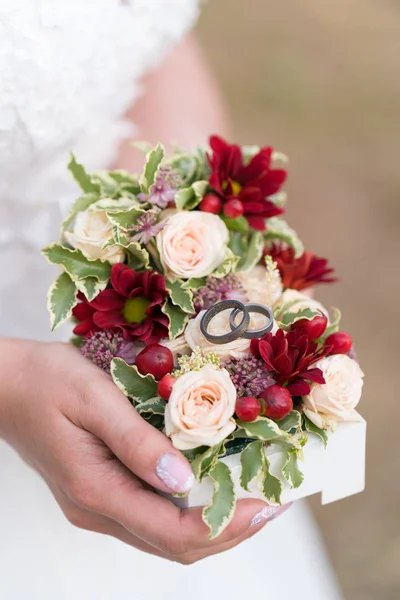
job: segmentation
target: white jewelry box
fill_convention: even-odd
[[[304,455],[304,461],[299,461],[299,466],[304,475],[304,480],[299,488],[293,489],[279,476],[283,483],[282,504],[290,502],[321,492],[321,500],[323,505],[362,492],[365,486],[366,421],[360,417],[360,421],[339,423],[335,431],[328,434],[328,441],[326,449],[320,437],[309,432],[309,440],[303,449]],[[182,508],[209,505],[212,499],[213,489],[212,481],[206,476],[201,483],[196,483],[187,497],[181,498],[173,498],[174,502]],[[240,454],[229,456],[220,460],[228,465],[231,471],[238,499],[247,498],[256,498],[265,499],[258,488],[256,482],[252,482],[249,487],[252,492],[246,492],[240,485],[240,475],[241,471]],[[273,445],[265,449],[270,465],[271,473],[278,477],[283,461],[283,454],[279,447]]]

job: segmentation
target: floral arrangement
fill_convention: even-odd
[[[145,168],[140,176],[121,171],[89,173],[72,156],[68,167],[82,190],[62,225],[62,240],[42,250],[48,260],[63,270],[49,290],[48,305],[53,329],[71,318],[74,324],[74,342],[86,357],[106,372],[144,419],[170,437],[173,445],[188,457],[198,482],[209,475],[215,487],[212,503],[202,511],[212,538],[220,534],[234,514],[235,492],[229,468],[221,459],[228,454],[239,453],[242,469],[240,484],[246,491],[256,481],[268,502],[279,503],[284,480],[292,487],[299,487],[304,479],[298,464],[310,432],[327,442],[327,430],[333,430],[337,422],[358,419],[355,409],[361,397],[363,375],[355,356],[350,335],[339,331],[340,313],[336,308],[330,313],[306,293],[317,284],[336,281],[328,261],[304,250],[301,240],[283,218],[286,195],[282,188],[286,178],[286,157],[270,148],[239,147],[212,135],[208,149],[189,154],[178,148],[168,159],[161,145],[136,144],[146,154]],[[260,337],[257,333],[265,325],[265,315],[259,312],[248,312],[249,333],[217,344],[204,335],[201,324],[207,311],[227,300],[235,300],[240,307],[254,302],[272,310],[274,326]],[[209,323],[208,333],[220,337],[232,333],[232,309],[219,311]],[[264,446],[272,444],[280,445],[284,457],[280,478],[271,474]]]

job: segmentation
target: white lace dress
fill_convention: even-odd
[[[65,169],[68,151],[72,150],[90,168],[106,167],[111,161],[121,138],[130,132],[121,117],[138,93],[138,79],[162,58],[171,45],[195,22],[198,12],[197,0],[0,0],[0,335],[51,340],[46,309],[46,290],[55,273],[39,254],[40,247],[58,236],[60,204],[69,202],[76,192]],[[147,556],[113,539],[75,529],[67,522],[41,479],[25,465],[9,447],[0,441],[0,598],[6,600],[165,600],[231,598],[259,596],[284,600],[295,597],[319,600],[335,600],[339,597],[315,529],[305,508],[299,504],[257,536],[237,549],[190,567],[184,567]],[[240,574],[240,586],[234,574]]]

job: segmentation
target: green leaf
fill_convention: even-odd
[[[162,308],[162,312],[169,317],[169,336],[170,340],[174,339],[184,332],[188,319],[188,314],[183,311],[178,307],[173,304],[169,301],[167,301]]]
[[[129,227],[135,224],[137,217],[141,215],[146,211],[137,204],[135,206],[131,207],[124,211],[111,213],[106,213],[111,223],[125,230],[129,229]]]
[[[88,193],[78,198],[73,204],[71,208],[68,216],[63,220],[61,228],[61,232],[63,233],[67,230],[70,225],[74,220],[77,214],[86,210],[94,203],[99,199],[99,195],[96,193]]]
[[[183,288],[183,281],[178,279],[172,282],[172,281],[167,280],[166,285],[168,291],[172,302],[176,306],[177,306],[187,313],[191,314],[195,313],[193,303],[193,296],[192,292],[188,290]]]
[[[120,358],[114,358],[111,363],[111,373],[113,381],[124,394],[137,402],[141,403],[146,400],[153,399],[157,396],[157,383],[152,375],[148,375],[144,376],[139,373],[136,366],[129,365]]]
[[[218,461],[209,473],[210,478],[214,481],[214,492],[211,505],[203,509],[203,521],[207,524],[210,529],[209,540],[217,537],[228,525],[232,519],[235,511],[236,501],[234,486],[229,468],[223,463]]]
[[[140,267],[147,270],[150,266],[150,257],[148,251],[144,248],[137,242],[131,242],[127,245],[124,243],[117,243],[116,245],[122,246],[125,250],[127,257],[128,266],[132,269],[136,269]]]
[[[111,198],[107,197],[108,198],[102,198],[98,200],[89,207],[89,212],[100,211],[107,211],[111,216],[113,213],[117,213],[129,210],[130,208],[138,205],[138,203],[135,199],[128,197]]]
[[[197,454],[191,462],[191,464],[194,475],[199,482],[204,478],[218,461],[218,457],[221,453],[222,443],[212,447],[205,448],[207,449],[202,452]]]
[[[100,282],[96,278],[92,277],[88,277],[88,278],[80,280],[76,280],[75,283],[77,290],[84,294],[89,302],[93,300],[97,295],[107,287],[107,281]]]
[[[193,290],[197,290],[205,286],[206,284],[207,278],[205,277],[203,278],[192,278],[182,282],[182,288],[184,289]]]
[[[288,197],[286,192],[284,191],[280,191],[268,197],[268,200],[272,202],[277,206],[280,208],[282,208],[286,205]]]
[[[210,275],[217,278],[221,278],[232,272],[236,270],[237,266],[239,260],[237,256],[235,256],[229,247],[225,247],[225,256],[223,261],[215,271]]]
[[[181,189],[177,193],[175,197],[175,203],[179,211],[180,210],[192,210],[197,207],[206,194],[208,187],[208,181],[197,181],[190,186],[191,187]]]
[[[286,440],[290,445],[291,441],[291,436],[279,428],[278,424],[270,419],[263,417],[258,417],[254,422],[245,422],[237,420],[238,427],[242,429],[248,438],[255,438],[267,442],[272,442],[277,443]],[[297,447],[297,443],[294,437],[292,443],[294,447]]]
[[[204,152],[200,149],[197,150],[197,154],[189,154],[180,149],[170,158],[166,162],[166,164],[172,167],[180,176],[184,187],[187,187],[197,181],[208,180],[210,173],[209,167]]]
[[[42,252],[49,262],[63,267],[73,280],[82,279],[89,277],[93,277],[100,281],[108,281],[110,276],[111,269],[111,265],[98,259],[96,260],[90,260],[85,257],[81,251],[77,249],[73,250],[65,247],[58,243],[54,243],[42,249]]]
[[[264,452],[264,462],[263,473],[262,490],[264,495],[269,502],[281,504],[282,483],[277,477],[273,476],[270,472],[270,465],[268,460]]]
[[[75,180],[81,188],[85,193],[100,193],[100,185],[92,181],[91,177],[85,170],[83,166],[76,161],[75,157],[71,152],[68,168],[72,174]]]
[[[51,286],[48,293],[48,299],[47,306],[50,313],[51,331],[55,329],[72,316],[72,310],[77,303],[76,294],[77,296],[77,290],[74,283],[67,273],[62,273]]]
[[[247,219],[243,215],[236,218],[231,218],[224,216],[226,215],[221,214],[220,217],[224,222],[228,229],[232,230],[237,231],[245,232],[249,230],[249,225]]]
[[[248,487],[251,482],[252,481],[259,476],[263,469],[264,461],[263,457],[264,453],[264,443],[260,441],[255,441],[248,445],[241,453],[241,466],[242,468],[240,478],[240,483],[243,489],[250,491]]]
[[[279,240],[284,242],[294,249],[296,258],[300,257],[304,251],[304,246],[297,234],[287,223],[284,219],[277,217],[273,217],[266,221],[267,230],[264,239],[272,241]]]
[[[247,242],[244,249],[240,254],[241,257],[236,270],[241,271],[246,271],[250,269],[257,264],[260,260],[262,256],[264,244],[263,233],[256,231],[252,231],[248,237]]]
[[[304,479],[303,473],[299,470],[298,463],[298,459],[296,451],[286,451],[284,460],[284,464],[282,468],[282,472],[284,477],[288,482],[292,488],[298,488],[303,483]]]
[[[341,311],[337,308],[333,307],[331,310],[333,316],[329,318],[329,324],[322,337],[321,338],[321,342],[325,341],[326,338],[333,333],[335,333],[339,331],[339,327],[341,318]]]
[[[164,147],[160,144],[158,144],[155,149],[149,151],[146,155],[146,161],[144,171],[140,177],[139,180],[140,185],[143,192],[147,193],[153,184],[155,180],[156,174],[164,157],[165,152]]]
[[[305,427],[308,432],[313,433],[320,437],[320,438],[323,442],[325,447],[326,448],[328,441],[328,436],[325,430],[322,429],[318,427],[309,419],[303,414],[304,424]]]
[[[307,307],[299,310],[298,312],[288,312],[284,314],[280,322],[280,324],[284,326],[284,328],[288,328],[294,323],[298,321],[303,319],[310,320],[317,316],[321,316],[321,311]]]
[[[293,429],[297,429],[301,427],[301,413],[296,410],[292,410],[285,418],[279,421],[279,428],[285,432],[289,432]]]
[[[154,414],[159,415],[164,415],[166,403],[164,400],[159,397],[154,397],[139,403],[135,407],[138,413],[145,418],[147,418]]]

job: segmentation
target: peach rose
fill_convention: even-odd
[[[313,383],[309,394],[303,397],[305,415],[318,427],[322,429],[334,429],[335,423],[341,421],[357,421],[360,417],[354,409],[359,403],[362,391],[364,374],[357,363],[346,355],[341,354],[325,357],[312,366],[322,370],[326,383],[322,384]]]
[[[121,247],[115,246],[110,246],[104,249],[103,246],[113,234],[113,228],[107,217],[106,211],[82,211],[77,214],[72,231],[66,231],[64,234],[66,241],[74,248],[81,250],[84,255],[90,259],[100,259],[103,261],[107,261],[112,264],[124,261],[125,256],[124,251]]]
[[[226,369],[218,370],[211,365],[207,365],[198,371],[189,372],[179,377],[173,387],[171,395],[165,410],[165,430],[175,447],[180,450],[187,450],[201,446],[213,446],[221,442],[235,430],[236,424],[233,418],[236,400],[236,390]]]
[[[200,329],[200,323],[202,318],[206,311],[201,311],[195,318],[190,320],[184,334],[189,347],[193,350],[198,346],[204,354],[213,352],[222,359],[226,359],[230,357],[239,359],[248,355],[250,351],[250,340],[241,337],[227,344],[214,344],[206,339],[203,335]],[[208,327],[208,332],[213,335],[223,335],[231,332],[229,318],[232,311],[230,308],[219,313],[213,318]],[[266,323],[266,318],[262,315],[258,313],[250,313],[250,320],[249,329],[261,329]],[[277,325],[274,323],[273,333],[277,331]],[[237,316],[237,322],[240,323],[240,316]]]
[[[163,229],[156,237],[157,246],[159,251],[161,262],[167,277],[172,278],[199,278],[210,275],[225,259],[225,250],[229,235],[226,227],[222,220],[216,215],[199,211],[182,211],[174,214],[168,218]]]

